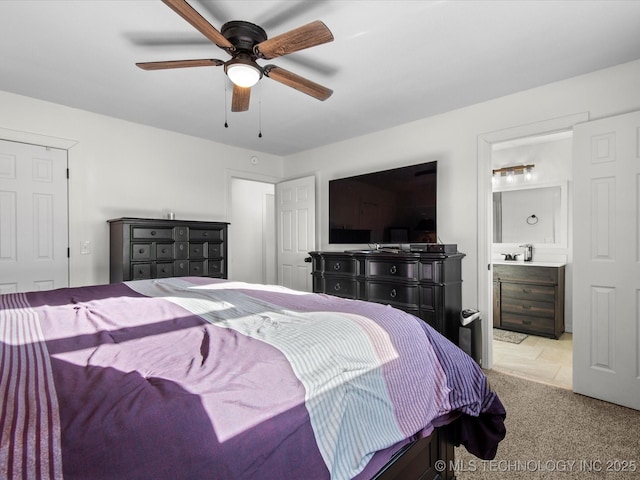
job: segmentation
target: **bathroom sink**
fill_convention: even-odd
[[[500,259],[492,261],[493,264],[506,265],[531,266],[559,267],[567,264],[565,262],[543,261],[533,261],[525,262],[522,260],[512,261],[514,260],[507,260]]]

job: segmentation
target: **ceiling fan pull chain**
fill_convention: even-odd
[[[261,88],[258,88],[259,100],[259,131],[258,138],[262,138],[261,126],[262,120],[262,110],[261,106],[262,102],[261,101]]]
[[[224,126],[225,128],[229,128],[227,121],[228,117],[227,116],[227,98],[228,94],[227,87],[227,82],[226,78],[223,78],[224,86],[224,111],[225,121]]]

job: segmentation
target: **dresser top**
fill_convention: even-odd
[[[152,223],[156,224],[161,223],[175,224],[178,223],[201,224],[222,224],[229,225],[229,222],[211,221],[201,221],[193,220],[173,219],[174,220],[167,219],[147,218],[125,217],[119,218],[106,220],[110,223],[120,222],[133,223]]]

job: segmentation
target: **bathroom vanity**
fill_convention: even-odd
[[[548,337],[557,339],[564,331],[565,265],[560,263],[550,262],[511,262],[506,261],[493,263],[493,326],[497,328]]]

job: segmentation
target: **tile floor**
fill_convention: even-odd
[[[497,371],[541,382],[568,389],[572,389],[572,333],[565,333],[557,340],[529,335],[522,343],[516,344],[493,340],[493,368]]]

